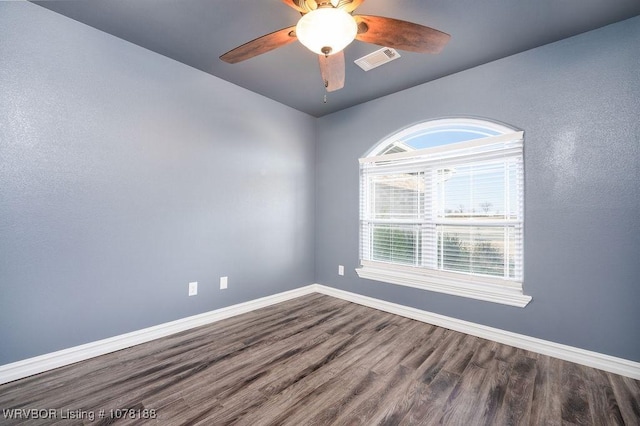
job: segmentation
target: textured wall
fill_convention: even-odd
[[[0,365],[310,284],[314,278],[313,232],[314,210],[314,118],[27,2],[0,2]],[[199,281],[199,296],[187,297],[188,281]],[[219,276],[229,276],[229,290],[217,290]]]
[[[464,72],[317,120],[212,77],[28,3],[0,1],[0,365],[6,363],[127,332],[316,282],[499,328],[639,361],[640,285],[640,124],[640,17]],[[358,263],[358,158],[388,134],[422,120],[452,116],[471,116],[499,120],[526,131],[526,197],[525,292],[535,299],[523,309],[362,280],[353,271]],[[199,296],[187,298],[187,281],[200,281]],[[215,289],[219,275],[230,276],[230,288],[223,292]],[[347,265],[346,277],[337,276],[337,264]]]
[[[319,119],[317,149],[316,282],[334,287],[494,327],[640,362],[640,308],[640,91],[640,17],[636,18],[453,75]],[[358,264],[358,158],[385,137],[418,121],[457,116],[479,117],[503,122],[525,131],[525,292],[534,300],[524,309],[361,279],[353,272]],[[346,266],[346,275],[340,278],[337,273],[338,263]]]

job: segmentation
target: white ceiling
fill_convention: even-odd
[[[301,15],[278,0],[66,0],[33,2],[79,21],[317,117],[520,52],[632,17],[640,14],[640,0],[367,0],[353,13],[392,17],[422,24],[451,34],[451,41],[439,55],[420,54],[400,51],[402,58],[368,72],[362,70],[352,61],[376,50],[377,46],[355,41],[346,48],[346,83],[343,89],[328,94],[328,103],[322,102],[325,92],[318,68],[317,57],[297,42],[232,66],[218,59],[225,52],[252,39],[296,23]]]

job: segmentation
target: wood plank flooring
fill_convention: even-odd
[[[86,361],[0,386],[0,424],[38,424],[289,425],[640,425],[640,385],[638,381],[411,320],[322,295],[313,294]],[[22,415],[22,419],[9,419],[8,415]],[[34,420],[34,412],[47,418]]]

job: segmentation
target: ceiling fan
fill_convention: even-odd
[[[343,88],[345,79],[345,61],[343,49],[355,39],[364,42],[420,53],[439,53],[450,38],[450,35],[432,28],[409,22],[385,17],[362,15],[351,15],[365,0],[281,0],[286,4],[301,13],[302,17],[295,26],[288,27],[257,38],[231,50],[219,57],[224,61],[231,64],[237,63],[286,45],[297,39],[310,50],[318,54],[322,80],[327,91],[331,92]]]

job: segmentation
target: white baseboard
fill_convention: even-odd
[[[595,352],[569,346],[519,334],[425,311],[345,291],[317,284],[313,288],[317,292],[380,310],[471,335],[572,362],[640,380],[640,363]]]
[[[310,285],[301,288],[257,299],[174,321],[78,346],[11,363],[0,366],[0,384],[6,383],[74,363],[130,347],[186,330],[215,322],[305,295],[313,293],[316,285]]]
[[[186,330],[215,322],[295,298],[316,292],[387,312],[479,337],[610,372],[640,380],[640,363],[547,341],[469,322],[353,293],[317,284],[313,284],[304,287],[231,306],[113,337],[0,366],[0,384],[6,383],[74,363],[140,344]]]

